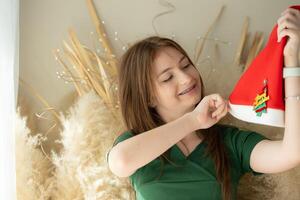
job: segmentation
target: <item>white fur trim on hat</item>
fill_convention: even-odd
[[[277,109],[267,108],[267,113],[263,113],[262,116],[256,116],[256,112],[253,110],[253,106],[240,105],[232,104],[229,101],[230,110],[229,108],[229,113],[233,116],[241,120],[254,123],[259,124],[269,125],[279,127],[285,127],[284,123],[285,119],[284,121],[285,112],[282,110]]]

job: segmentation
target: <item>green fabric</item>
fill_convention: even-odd
[[[137,200],[179,200],[188,199],[192,200],[197,199],[197,200],[202,199],[217,200],[221,199],[221,189],[220,185],[216,179],[215,167],[213,161],[208,157],[204,157],[204,151],[207,145],[202,141],[188,157],[183,154],[177,145],[172,146],[170,149],[170,159],[180,166],[176,166],[168,163],[165,164],[162,176],[158,179],[161,168],[161,161],[157,158],[139,169],[135,173],[129,177],[132,184],[136,192]],[[250,168],[250,154],[255,145],[260,141],[267,138],[262,135],[255,132],[241,130],[231,126],[218,125],[221,129],[222,137],[228,149],[231,166],[231,174],[233,199],[236,199],[237,186],[241,176],[247,172],[251,172],[254,176],[263,174],[255,172]],[[115,140],[114,145],[133,136],[131,132],[127,131],[121,135]]]

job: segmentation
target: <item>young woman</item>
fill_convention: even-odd
[[[111,172],[120,177],[129,177],[136,192],[137,200],[216,199],[236,199],[236,191],[240,177],[247,172],[251,172],[255,175],[266,173],[277,173],[291,169],[300,163],[300,101],[295,98],[286,98],[286,125],[284,139],[277,141],[272,141],[258,133],[240,130],[234,127],[216,124],[217,122],[227,114],[229,108],[227,102],[218,94],[204,95],[204,86],[200,75],[185,51],[175,42],[167,38],[155,37],[149,37],[135,44],[124,54],[119,70],[119,81],[120,101],[123,118],[128,130],[118,137],[108,155],[108,162]],[[278,20],[278,36],[279,40],[286,36],[290,37],[284,50],[285,67],[299,67],[298,61],[300,33],[300,15],[297,9],[287,9]],[[285,79],[285,96],[300,96],[300,77],[290,77]]]

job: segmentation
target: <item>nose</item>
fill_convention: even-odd
[[[182,85],[189,85],[192,80],[192,76],[188,73],[184,71],[179,71],[178,74],[179,83]]]

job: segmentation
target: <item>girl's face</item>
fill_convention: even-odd
[[[201,100],[201,87],[200,76],[198,71],[189,61],[184,55],[174,48],[170,47],[164,47],[158,51],[154,60],[153,67],[154,82],[156,99],[153,103],[156,110],[165,122],[169,122],[174,120],[178,118],[188,112],[192,111],[197,103]]]

